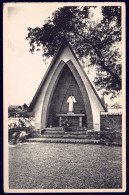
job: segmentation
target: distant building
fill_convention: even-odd
[[[28,112],[28,105],[26,104],[22,105],[23,106],[19,105],[10,105],[8,108],[8,117],[30,117],[34,116],[34,113],[30,112]]]
[[[19,114],[17,113],[21,113],[23,110],[23,109],[21,105],[10,105],[8,108],[8,117],[15,117]]]

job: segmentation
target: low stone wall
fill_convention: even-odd
[[[103,130],[109,130],[107,129],[111,130],[115,130],[119,131],[117,130],[121,131],[122,129],[122,114],[120,113],[113,113],[103,112],[102,114],[101,112],[100,123],[100,129]]]
[[[121,113],[117,113],[103,112],[102,114],[101,112],[100,123],[100,140],[102,144],[113,145],[111,144],[115,145],[114,144],[118,145],[122,145],[122,115]]]

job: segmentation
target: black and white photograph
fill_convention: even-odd
[[[126,187],[126,94],[125,85],[126,87],[125,40],[125,3],[107,2],[88,3],[84,2],[69,3],[57,2],[45,3],[4,3],[3,8],[3,32],[4,64],[3,68],[4,86],[4,192],[16,193],[25,192],[81,192],[126,192]]]

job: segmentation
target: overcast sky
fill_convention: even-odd
[[[49,8],[43,4],[44,5],[37,6],[31,7],[33,6],[21,7],[9,7],[8,10],[8,54],[7,52],[8,62],[7,66],[8,72],[8,104],[15,105],[19,104],[30,103],[37,89],[46,70],[48,66],[44,65],[42,58],[42,52],[36,52],[32,55],[29,51],[30,48],[29,41],[25,40],[25,36],[26,37],[28,32],[27,29],[29,27],[42,27],[42,26],[46,18],[51,15],[53,11],[58,7],[56,6],[52,6],[51,9],[47,9]]]
[[[29,41],[25,40],[28,32],[27,29],[29,27],[35,28],[36,27],[42,27],[45,20],[60,6],[52,2],[51,4],[45,3],[38,3],[33,5],[29,3],[26,3],[18,5],[17,3],[13,6],[8,6],[7,13],[4,19],[5,19],[7,25],[6,27],[7,35],[6,39],[8,43],[6,50],[6,57],[7,61],[6,66],[7,89],[8,101],[8,105],[22,105],[25,103],[30,103],[48,67],[48,65],[45,65],[42,59],[42,51],[35,52],[33,55],[29,51],[30,48]],[[100,7],[96,12],[95,17],[96,19],[100,17]],[[49,62],[50,64],[50,59]]]

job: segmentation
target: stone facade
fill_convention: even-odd
[[[100,126],[101,130],[114,130],[121,131],[122,129],[122,115],[121,113],[117,114],[119,113],[109,113],[111,114],[106,113],[105,114],[101,114],[101,118],[100,122],[101,120]]]
[[[57,114],[62,113],[67,113],[68,107],[66,103],[68,97],[72,93],[77,101],[78,102],[74,105],[75,109],[75,113],[84,113],[86,118],[83,118],[83,125],[90,129],[100,130],[100,111],[106,111],[100,100],[95,90],[89,80],[87,76],[76,57],[72,49],[69,44],[65,41],[62,45],[58,51],[49,67],[47,72],[44,77],[30,105],[29,111],[34,112],[35,114],[36,125],[36,129],[43,129],[49,126],[52,121],[52,126],[59,126]],[[73,121],[72,121],[75,126],[77,125],[77,119],[74,117]]]
[[[57,126],[59,125],[58,121],[59,123],[58,116],[57,118],[56,114],[59,113],[67,114],[68,110],[68,103],[66,103],[67,100],[70,94],[74,94],[75,100],[76,98],[77,103],[74,104],[74,113],[82,113],[86,114],[85,110],[85,106],[84,103],[83,98],[78,85],[73,75],[70,70],[66,65],[63,69],[59,79],[60,81],[57,85],[54,93],[52,99],[49,110],[48,119],[48,127],[50,124],[50,120],[54,120],[52,122],[52,126]],[[74,121],[74,124],[77,125],[78,125],[78,118],[76,117],[73,118],[71,117],[70,116],[70,120]],[[86,119],[83,124],[85,127],[86,125]]]

